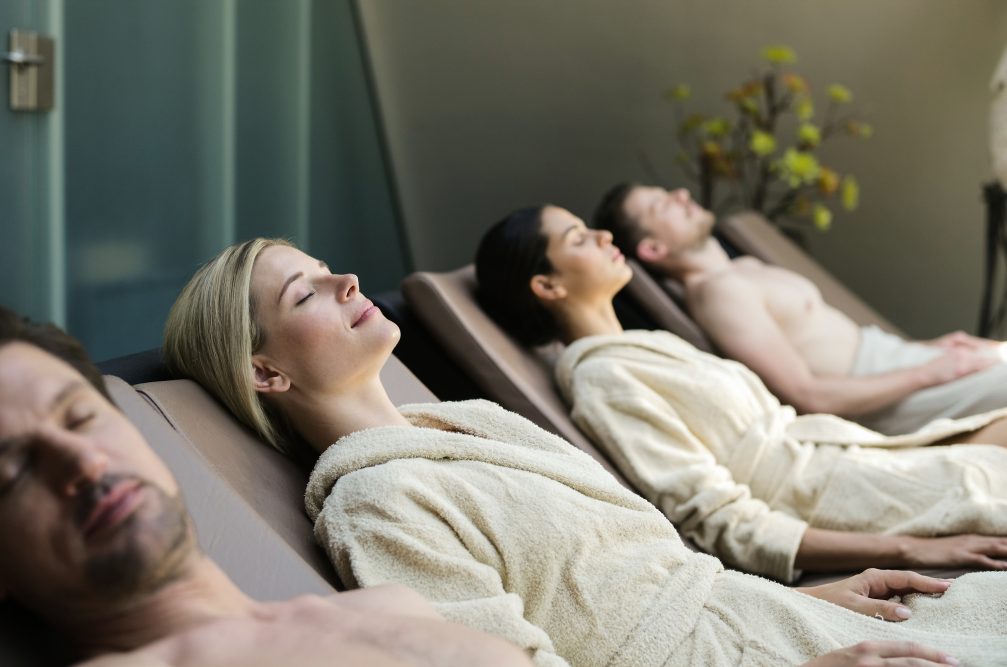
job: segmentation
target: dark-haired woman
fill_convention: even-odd
[[[831,415],[797,416],[791,407],[782,405],[746,367],[702,352],[667,331],[623,331],[612,306],[612,298],[632,277],[609,232],[588,229],[580,219],[559,207],[548,206],[518,211],[493,227],[483,238],[476,260],[480,300],[489,314],[521,341],[532,346],[557,338],[569,344],[557,363],[557,381],[571,405],[573,418],[610,456],[623,473],[692,540],[733,567],[791,582],[801,571],[867,567],[964,567],[1007,570],[1007,449],[995,445],[923,446],[950,438],[979,438],[992,435],[1004,424],[993,420],[1007,411],[932,423],[914,434],[889,438]]]
[[[954,664],[946,654],[986,664],[1007,652],[1007,576],[987,572],[950,583],[910,573],[870,571],[839,583],[800,592],[754,577],[724,570],[717,559],[687,550],[666,518],[646,501],[625,489],[586,454],[519,417],[485,401],[415,405],[397,411],[381,384],[379,372],[398,339],[398,330],[361,294],[356,276],[332,274],[325,264],[282,242],[259,239],[226,249],[194,276],[173,306],[166,329],[165,353],[172,368],[199,381],[265,440],[282,449],[301,439],[320,454],[304,496],[316,535],[347,587],[397,582],[422,592],[449,619],[498,635],[527,650],[539,667],[797,664],[817,656],[816,665],[853,665],[871,657],[879,664]],[[886,598],[911,591],[943,593],[942,599],[910,594],[899,604]]]

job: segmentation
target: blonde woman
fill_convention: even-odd
[[[993,573],[969,575],[952,583],[909,573],[870,571],[839,583],[800,592],[756,577],[725,571],[717,559],[687,550],[666,518],[646,501],[625,489],[587,455],[522,418],[485,401],[416,405],[396,410],[381,384],[378,373],[398,339],[398,330],[361,293],[354,275],[333,275],[324,264],[285,243],[258,239],[227,249],[198,272],[180,295],[166,323],[165,354],[172,368],[199,381],[268,442],[287,451],[300,440],[319,454],[304,498],[317,535],[344,583],[352,587],[394,582],[409,585],[432,600],[446,617],[498,635],[526,649],[539,666],[790,664],[853,665],[869,656],[879,664],[958,664],[949,655],[979,663],[1007,653],[1007,577]],[[944,594],[940,599],[910,593],[897,604],[887,598],[915,591]]]
[[[796,416],[792,407],[782,406],[755,375],[740,364],[703,353],[676,336],[664,331],[623,331],[613,309],[612,298],[630,280],[631,272],[608,232],[588,229],[580,219],[559,207],[549,206],[517,210],[484,236],[476,262],[481,302],[490,314],[522,342],[536,344],[559,339],[569,344],[557,362],[558,384],[572,405],[572,418],[604,449],[627,477],[688,536],[733,567],[792,582],[802,570],[838,570],[862,567],[963,567],[1007,570],[1007,475],[1007,449],[993,445],[921,447],[945,439],[1003,439],[1004,410],[963,419],[937,421],[913,434],[889,438],[831,415]]]

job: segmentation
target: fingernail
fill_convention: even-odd
[[[912,611],[908,608],[903,606],[899,606],[895,608],[895,613],[899,618],[906,619],[910,618],[912,615]]]
[[[951,656],[945,656],[944,661],[947,664],[956,666],[960,664],[958,660],[955,658]]]

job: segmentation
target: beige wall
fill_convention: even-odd
[[[550,200],[588,217],[601,192],[614,181],[646,178],[638,156],[644,152],[669,182],[676,182],[672,114],[659,92],[677,81],[691,81],[698,109],[719,106],[720,94],[752,70],[762,45],[789,43],[799,54],[798,70],[820,87],[837,80],[849,86],[877,131],[869,142],[842,142],[826,148],[825,158],[860,177],[863,207],[853,216],[838,216],[832,232],[812,239],[813,251],[829,269],[905,330],[918,337],[975,325],[980,285],[983,214],[979,185],[990,177],[987,149],[988,81],[1007,38],[1007,4],[1000,0],[513,0],[494,2],[465,0],[360,0],[361,8],[416,267],[447,270],[468,261],[484,228],[516,206]]]

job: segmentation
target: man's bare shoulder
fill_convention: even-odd
[[[740,302],[749,303],[753,296],[758,295],[758,289],[744,270],[740,270],[732,267],[712,274],[687,286],[687,292],[690,308],[694,309],[699,308],[705,310],[713,308],[719,308],[727,304],[735,305]]]

